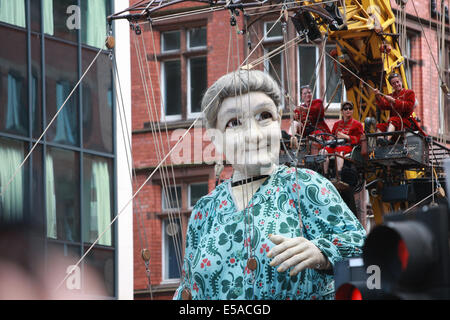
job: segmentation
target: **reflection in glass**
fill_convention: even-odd
[[[78,0],[51,0],[52,4],[50,4],[50,0],[44,8],[44,24],[45,32],[58,38],[60,38],[74,42],[77,42],[77,33],[80,28],[81,30],[81,12],[78,6]],[[45,50],[49,53],[54,51]],[[53,23],[53,32],[51,29]],[[49,14],[52,10],[52,15]]]
[[[316,67],[316,48],[312,46],[299,46],[299,70],[300,84],[301,86],[306,85],[310,85],[312,90],[314,86],[316,79]],[[316,98],[318,95],[319,88],[316,87],[315,94],[314,92]]]
[[[24,28],[26,27],[25,8],[25,0],[0,0],[0,21]]]
[[[85,242],[93,243],[100,235],[102,235],[97,244],[108,246],[112,245],[111,215],[112,211],[112,196],[111,192],[112,188],[111,179],[112,175],[111,170],[111,161],[97,157],[86,156],[84,160],[84,171],[83,176],[84,180],[83,193],[84,197],[83,212],[83,234]]]
[[[31,34],[31,69],[32,73],[31,90],[31,100],[32,132],[34,137],[37,138],[41,135],[42,131],[42,84],[41,61],[41,42],[40,37],[34,34]]]
[[[66,100],[73,89],[78,80],[77,63],[77,53],[76,46],[48,39],[45,42],[46,47],[46,51],[53,54],[46,54],[46,114],[47,124],[52,120],[60,108],[63,107],[58,116],[47,132],[47,138],[49,141],[72,145],[79,145],[78,88],[66,103]]]
[[[15,49],[9,50],[0,50],[0,130],[19,135],[28,135],[28,105],[27,101],[28,97],[27,88],[27,59],[26,54],[27,50],[26,45],[26,33],[23,31],[0,26],[0,41],[5,47],[9,44],[13,44]]]
[[[181,186],[168,186],[167,189],[165,188],[162,189],[162,206],[163,210],[171,210],[180,209],[182,201],[181,196]]]
[[[72,90],[71,85],[67,82],[61,82],[56,84],[56,104],[59,110],[63,108],[60,112],[56,120],[56,135],[53,142],[66,143],[74,145],[76,142],[76,121],[77,119],[72,116],[72,111],[77,109],[76,108],[74,101],[72,98],[63,105]]]
[[[78,156],[74,152],[53,148],[49,148],[46,155],[45,166],[46,164],[46,190],[47,236],[50,238],[78,242],[80,239],[79,227],[80,223],[79,212],[79,173]]]
[[[53,36],[54,34],[54,28],[53,7],[53,0],[42,0],[43,2],[43,9],[44,33]]]
[[[164,243],[164,280],[176,279],[180,279],[181,259],[181,250],[182,242],[180,222],[179,219],[165,219],[163,223]]]
[[[335,63],[333,59],[326,55],[326,101],[328,102],[339,103],[341,100],[341,94],[342,88],[339,82],[341,73],[340,66],[336,63]],[[326,51],[329,53],[335,48],[327,46]],[[333,97],[332,101],[329,100]],[[339,85],[339,88],[335,88]],[[335,94],[333,98],[334,92]]]
[[[11,74],[8,74],[7,79],[7,101],[6,112],[5,127],[6,131],[16,132],[25,135],[27,131],[26,128],[26,117],[27,113],[25,109],[25,104],[22,98],[26,97],[26,89],[25,84],[23,78],[17,77]]]
[[[206,47],[207,39],[206,32],[206,28],[197,28],[193,29],[188,30],[188,39],[189,37],[188,46],[189,48],[204,47]]]
[[[86,76],[83,81],[82,103],[83,107],[83,146],[89,149],[109,153],[113,152],[112,113],[112,68],[111,61],[105,53],[98,57],[97,62],[93,65],[91,70]],[[83,70],[86,69],[96,54],[92,49],[83,49]]]
[[[7,139],[0,139],[0,188],[1,192],[0,203],[0,221],[15,222],[22,220],[24,208],[24,196],[23,192],[24,188],[24,178],[23,169],[17,171],[24,158],[24,148],[23,143]]]
[[[165,61],[163,65],[164,71],[164,84],[165,92],[164,99],[166,114],[166,116],[175,115],[180,115],[181,113],[181,64],[179,60]]]
[[[270,57],[270,58],[266,60],[265,67],[265,72],[268,72],[272,77],[279,85],[283,92],[284,92],[284,81],[283,83],[284,76],[284,72],[283,74],[284,68],[283,62],[284,60],[284,56],[283,52],[278,52]],[[267,52],[271,52],[277,48],[278,47],[267,47]],[[282,99],[282,104],[284,107],[284,99]]]
[[[191,184],[189,187],[189,206],[190,208],[194,207],[197,201],[202,197],[208,193],[208,184],[206,183],[202,183],[200,184]]]
[[[115,281],[114,273],[115,275],[114,251],[105,249],[98,249],[98,248],[90,251],[86,258],[86,263],[87,269],[90,274],[86,274],[83,278],[83,287],[88,295],[89,294],[103,296],[101,295],[114,296],[115,292]],[[85,247],[85,251],[89,248]]]
[[[109,0],[91,0],[87,1],[81,1],[82,25],[81,31],[82,33],[82,43],[93,47],[105,49],[105,41],[107,34],[107,3],[109,3]]]
[[[169,31],[171,32],[166,32],[162,33],[161,39],[162,43],[162,52],[166,51],[179,50],[180,48],[180,31]]]

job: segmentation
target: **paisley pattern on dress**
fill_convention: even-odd
[[[191,291],[193,299],[207,300],[212,299],[226,300],[235,299],[334,299],[334,277],[329,272],[307,269],[293,277],[289,276],[289,271],[279,272],[269,265],[270,259],[265,256],[274,245],[268,238],[271,233],[293,238],[302,236],[311,241],[318,247],[333,265],[339,260],[350,257],[361,256],[366,233],[364,229],[342,199],[336,189],[326,178],[311,170],[280,166],[260,187],[252,198],[248,207],[241,211],[236,208],[231,189],[231,180],[227,180],[218,186],[209,194],[198,201],[192,212],[187,230],[185,255],[182,273],[183,277],[180,286],[175,293],[174,299],[181,299],[181,291],[186,288]],[[257,260],[257,267],[253,272],[247,268],[247,260],[250,256]]]

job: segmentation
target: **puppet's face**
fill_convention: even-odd
[[[228,162],[241,168],[255,168],[263,166],[267,166],[278,163],[280,147],[281,131],[280,126],[281,122],[281,118],[275,105],[272,99],[264,93],[260,92],[250,92],[250,93],[235,97],[229,97],[223,100],[221,107],[218,114],[216,128],[223,134],[223,140],[215,142],[217,149],[224,154]]]

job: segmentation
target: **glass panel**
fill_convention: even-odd
[[[38,138],[42,133],[42,84],[41,61],[41,47],[40,36],[32,34],[31,37],[31,54],[32,64],[31,68],[32,70],[31,95],[32,127],[33,137]]]
[[[0,0],[0,22],[3,22],[15,25],[16,26],[24,28],[26,27],[25,8],[25,0]]]
[[[173,115],[177,115],[181,114],[181,64],[179,60],[175,60],[173,61],[168,61],[164,62],[164,83],[165,93],[164,97],[166,114],[168,116]]]
[[[87,294],[102,296],[114,296],[115,292],[115,264],[114,251],[102,249],[92,249],[86,257],[86,269],[83,278],[83,284],[84,292]],[[85,250],[89,249],[85,246]]]
[[[170,32],[166,32],[162,33],[161,37],[162,45],[162,51],[180,50],[180,31],[172,31]]]
[[[22,31],[0,26],[0,42],[4,44],[9,44],[15,49],[11,50],[0,50],[0,130],[10,133],[27,136],[28,134],[28,119],[27,68],[27,62],[26,33]]]
[[[44,15],[44,20],[45,32],[56,37],[68,40],[73,42],[77,42],[77,32],[81,27],[81,12],[80,7],[77,6],[78,0],[53,0],[51,4],[50,0],[44,7],[45,8]],[[48,13],[53,12],[52,18]],[[53,51],[46,50],[47,53]],[[52,21],[53,19],[53,31],[52,28]],[[64,55],[60,55],[60,57],[64,57]]]
[[[23,161],[25,153],[24,144],[23,142],[0,138],[0,188],[2,195],[0,198],[0,222],[3,221],[12,222],[21,221],[24,215],[24,203],[25,197],[24,192],[26,184],[25,178],[24,167],[17,171],[17,169]]]
[[[342,91],[342,85],[339,83],[340,81],[341,72],[340,65],[332,59],[327,55],[326,56],[326,96],[326,102],[340,103],[341,99]],[[335,47],[334,46],[330,47],[328,45],[326,49],[329,54]],[[333,97],[332,101],[329,100]],[[339,88],[336,88],[339,84]],[[336,89],[336,93],[334,94],[335,91]]]
[[[310,85],[313,90],[316,79],[316,48],[309,46],[299,46],[299,66],[300,86],[306,85]],[[315,96],[317,96],[318,89],[316,86]]]
[[[33,221],[36,221],[40,226],[44,226],[43,220],[46,216],[44,210],[45,205],[44,200],[44,194],[43,159],[43,153],[42,146],[37,146],[32,154],[32,167],[33,165],[32,174],[32,190],[31,199],[32,203],[31,207],[32,209],[31,213],[33,216]]]
[[[206,57],[198,57],[190,59],[189,65],[190,67],[190,108],[191,108],[190,112],[201,112],[201,102],[203,95],[207,88],[207,61]]]
[[[181,251],[182,244],[180,223],[179,219],[166,219],[163,224],[164,240],[164,246],[165,250],[164,254],[165,258],[165,280],[172,279],[180,279],[180,262],[182,258]]]
[[[280,23],[277,23],[272,29],[272,27],[274,24],[274,22],[268,22],[265,24],[265,28],[266,38],[279,38],[283,36],[282,31],[282,27]],[[270,33],[269,31],[270,29]]]
[[[49,238],[78,242],[80,241],[79,190],[79,155],[73,152],[54,148],[49,148],[46,155],[46,190],[47,234]]]
[[[112,182],[112,164],[111,160],[104,159],[99,157],[85,156],[84,161],[84,171],[83,176],[84,180],[83,191],[83,236],[84,242],[93,243],[103,232],[103,235],[97,243],[101,245],[109,246],[113,245],[112,228],[110,224],[112,220],[113,198],[112,192],[113,188]]]
[[[162,198],[163,210],[165,210],[176,209],[181,208],[182,201],[181,196],[181,186],[169,186],[166,191],[163,187],[162,191],[162,195],[163,199]]]
[[[46,102],[46,116],[48,124],[62,106],[68,96],[78,81],[77,60],[77,51],[76,46],[47,39],[46,42]],[[78,90],[76,90],[64,106],[57,118],[47,132],[47,136],[48,140],[59,143],[73,145],[79,145],[78,112]]]
[[[107,23],[106,19],[108,14],[108,8],[109,0],[81,0],[81,6],[82,26],[81,31],[82,43],[93,47],[106,49],[105,44],[107,33]]]
[[[189,41],[188,46],[189,48],[202,47],[206,47],[207,41],[207,39],[206,28],[196,28],[188,31],[188,37]]]
[[[53,279],[54,283],[51,288],[57,288],[61,281],[67,277],[64,283],[61,285],[56,293],[62,299],[71,299],[81,295],[83,290],[82,285],[82,266],[81,264],[74,269],[74,267],[80,258],[80,247],[66,244],[54,243],[50,241],[48,244],[48,260],[46,272],[50,279]],[[72,270],[74,272],[67,276]]]
[[[111,61],[107,55],[102,54],[98,58],[96,62],[92,67],[90,71],[85,77],[83,83],[83,143],[84,147],[98,151],[112,153],[113,151],[113,143],[112,120],[113,109],[111,96],[112,94],[112,65]],[[97,52],[87,49],[83,49],[83,70],[85,70],[94,58]]]
[[[203,183],[201,184],[194,184],[190,185],[190,192],[189,207],[192,208],[200,198],[207,194],[208,194],[208,185],[207,183]]]
[[[276,54],[271,56],[267,61],[266,70],[280,86],[281,87],[283,87],[283,81],[282,83],[283,75],[283,53],[278,53]],[[268,52],[272,52],[277,47],[268,47],[270,48],[266,48]]]
[[[30,0],[30,8],[31,16],[30,14],[31,26],[31,30],[36,32],[40,32],[41,30],[41,0]]]

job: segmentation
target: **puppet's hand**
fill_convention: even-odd
[[[283,272],[292,267],[290,272],[290,276],[294,276],[307,268],[319,269],[321,270],[328,269],[330,266],[328,259],[323,254],[312,242],[302,237],[292,238],[288,238],[278,235],[270,235],[269,239],[277,246],[273,247],[268,253],[266,257],[274,259],[270,262],[270,266],[279,266],[277,269],[278,272]]]

